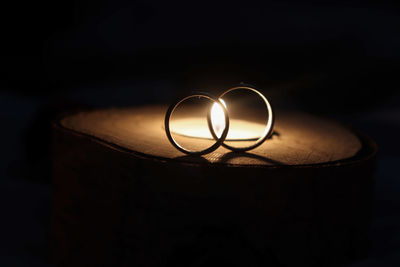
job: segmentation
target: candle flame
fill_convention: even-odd
[[[222,133],[225,128],[225,115],[223,109],[220,104],[219,104],[215,102],[212,107],[211,110],[211,120],[213,127],[213,129],[218,138],[219,137],[220,137]],[[227,108],[226,104],[223,99],[219,99],[219,101],[223,104],[225,108]]]

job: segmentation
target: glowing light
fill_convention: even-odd
[[[213,138],[207,125],[204,117],[192,117],[188,118],[184,118],[171,121],[171,132],[178,135],[188,137],[208,139],[212,140]],[[226,140],[229,141],[254,141],[259,139],[265,129],[265,124],[237,119],[230,119],[230,128]],[[225,127],[225,116],[222,108],[218,103],[214,103],[210,110],[210,113],[214,131],[218,137],[220,137]],[[221,103],[227,108],[226,103],[220,98]]]
[[[225,118],[223,108],[218,103],[214,103],[211,109],[211,119],[214,131],[217,136],[220,137],[225,127]],[[219,99],[222,104],[223,104],[225,108],[227,108],[226,104],[223,99]]]

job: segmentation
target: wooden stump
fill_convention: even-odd
[[[209,266],[216,263],[222,266],[334,266],[364,257],[368,248],[367,232],[370,219],[374,164],[377,147],[368,137],[329,120],[301,113],[278,113],[275,129],[280,134],[249,153],[232,153],[222,147],[203,157],[185,156],[169,144],[162,127],[165,107],[152,106],[130,109],[112,109],[78,113],[64,118],[54,124],[54,166],[53,171],[54,195],[53,220],[54,260],[60,266]]]

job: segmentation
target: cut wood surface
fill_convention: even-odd
[[[166,106],[148,106],[139,108],[112,109],[83,112],[64,118],[61,122],[62,127],[97,138],[105,142],[141,155],[164,159],[172,159],[197,163],[204,162],[204,158],[209,163],[221,163],[237,165],[303,165],[327,163],[338,161],[353,157],[361,148],[361,143],[359,139],[352,131],[333,121],[303,113],[287,112],[277,112],[274,130],[280,135],[275,135],[259,147],[244,154],[234,154],[222,147],[202,158],[194,157],[187,157],[170,144],[163,129],[164,117]],[[192,141],[192,149],[196,149],[200,146],[204,147],[200,140]]]

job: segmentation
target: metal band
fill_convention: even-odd
[[[222,146],[233,151],[242,152],[250,150],[255,148],[259,146],[264,142],[271,136],[273,132],[274,120],[274,116],[272,107],[267,99],[264,95],[254,88],[247,86],[237,86],[227,90],[218,97],[218,101],[225,95],[230,92],[236,90],[249,90],[256,93],[257,95],[261,97],[265,104],[267,108],[268,114],[268,118],[265,130],[264,130],[263,134],[253,145],[245,147],[235,147],[222,143]],[[212,123],[211,116],[211,112],[208,112],[207,117],[208,126],[211,133],[214,139],[219,140],[214,130]]]
[[[229,130],[229,118],[228,113],[224,105],[216,98],[209,94],[201,92],[203,93],[197,93],[193,95],[188,96],[181,99],[172,104],[168,109],[166,113],[164,122],[165,130],[168,139],[175,148],[184,153],[190,155],[202,155],[210,153],[214,151],[222,145],[225,140]],[[219,139],[216,135],[214,138],[217,141],[213,145],[203,150],[198,151],[194,151],[186,149],[178,144],[172,136],[170,130],[170,119],[174,111],[180,104],[188,99],[197,97],[200,98],[205,98],[221,106],[224,113],[225,121],[225,127]]]

